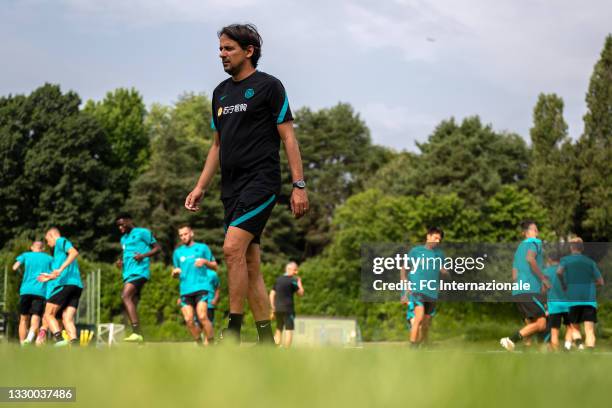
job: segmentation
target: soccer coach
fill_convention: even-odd
[[[188,210],[199,211],[199,204],[219,165],[221,169],[221,197],[225,212],[224,218],[226,233],[223,249],[228,269],[228,280],[230,311],[228,326],[222,336],[239,341],[244,311],[244,299],[248,300],[255,319],[258,333],[258,343],[274,345],[270,320],[270,305],[260,266],[260,237],[278,197],[281,187],[281,177],[279,151],[281,139],[284,144],[293,182],[291,198],[291,210],[296,219],[308,212],[308,203],[299,148],[293,129],[293,119],[284,87],[278,79],[256,69],[261,53],[262,40],[255,26],[234,24],[223,28],[218,32],[220,56],[224,71],[232,76],[216,86],[212,96],[212,127],[214,131],[214,139],[198,182],[186,199],[185,206]]]

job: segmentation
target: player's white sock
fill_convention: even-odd
[[[32,342],[34,340],[35,336],[35,332],[32,330],[30,330],[26,338],[26,342]]]
[[[572,342],[570,341],[565,341],[564,346],[566,350],[570,350],[572,346]]]

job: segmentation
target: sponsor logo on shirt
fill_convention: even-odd
[[[254,89],[250,88],[246,90],[244,96],[247,99],[249,99],[254,96],[255,92]]]
[[[222,108],[221,107],[218,109],[217,116],[226,115],[238,112],[245,112],[247,109],[248,104],[244,103],[243,104],[239,104],[227,106]]]

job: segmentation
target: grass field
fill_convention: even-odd
[[[400,406],[404,407],[453,406],[472,407],[567,406],[586,407],[609,406],[608,389],[612,367],[612,353],[605,351],[593,353],[544,353],[530,352],[514,353],[498,352],[494,344],[471,345],[468,349],[454,345],[442,345],[429,350],[411,350],[402,345],[367,345],[359,349],[298,349],[294,350],[264,349],[250,347],[198,349],[193,344],[148,344],[142,347],[127,345],[114,348],[62,349],[21,349],[16,345],[0,345],[0,386],[72,386],[77,388],[77,403],[20,403],[18,407],[37,406],[99,407],[274,407],[381,407]],[[11,405],[0,402],[0,407]]]

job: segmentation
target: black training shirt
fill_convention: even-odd
[[[280,190],[281,179],[279,154],[280,138],[277,128],[278,124],[293,120],[286,93],[282,83],[274,77],[260,71],[256,71],[248,77],[240,81],[234,81],[231,77],[219,84],[214,90],[212,100],[212,126],[220,135],[221,198],[235,197],[247,186],[263,193],[278,194]]]
[[[284,275],[278,277],[273,288],[276,293],[275,296],[275,303],[274,307],[277,312],[294,313],[294,306],[293,295],[298,289],[297,280],[292,277],[292,276]]]

